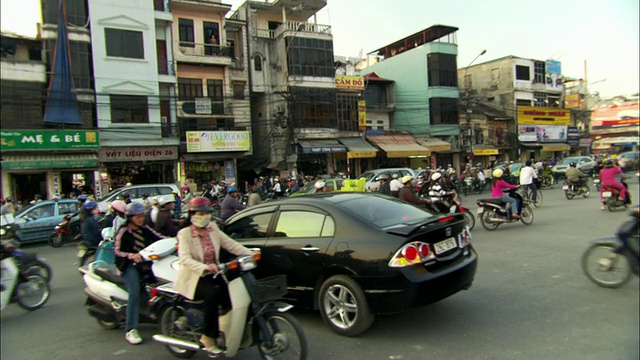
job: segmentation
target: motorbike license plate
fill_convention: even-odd
[[[600,180],[598,179],[594,179],[594,184],[596,184],[600,183]]]
[[[569,188],[569,186],[567,185],[563,185],[563,189],[562,187],[563,190],[568,190]]]
[[[481,207],[480,206],[477,210],[477,214],[479,215],[483,213],[484,209]]]
[[[612,193],[610,191],[606,191],[602,193],[602,196],[606,198],[609,197],[611,197]]]
[[[451,238],[450,238],[443,241],[434,244],[435,252],[436,254],[440,254],[445,252],[456,247],[457,245],[455,239]]]

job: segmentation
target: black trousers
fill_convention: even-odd
[[[219,315],[219,304],[226,305],[230,303],[229,300],[228,289],[226,283],[220,278],[216,278],[214,279],[212,275],[207,275],[207,276],[200,278],[195,291],[194,300],[204,300],[203,310],[204,320],[204,325],[203,334],[209,337],[216,338],[219,336],[219,323],[218,319]]]

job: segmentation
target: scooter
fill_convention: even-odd
[[[0,263],[1,272],[0,279],[0,311],[5,309],[10,302],[16,302],[23,308],[31,311],[40,308],[48,301],[50,294],[50,289],[48,281],[39,275],[38,270],[32,267],[21,266],[15,259],[15,250],[5,248],[0,255],[2,259]]]
[[[598,174],[594,174],[593,179],[593,185],[596,190],[599,191],[601,190],[601,182]]]
[[[581,179],[582,183],[582,186],[577,186],[579,185],[567,180],[563,181],[563,190],[565,194],[565,197],[569,200],[573,199],[576,196],[582,195],[584,198],[588,198],[590,194],[590,188],[585,184],[586,180]]]
[[[530,205],[530,200],[525,200],[515,191],[518,189],[510,189],[508,193],[510,197],[517,199],[521,207],[520,219],[515,218],[510,215],[510,211],[506,210],[506,203],[500,199],[496,199],[492,198],[488,199],[479,199],[477,203],[479,207],[477,211],[481,224],[486,230],[491,231],[497,229],[501,224],[522,221],[523,224],[528,225],[533,224],[534,216],[533,210]]]
[[[471,230],[475,227],[475,218],[472,212],[467,208],[463,206],[459,200],[459,196],[455,195],[448,195],[444,197],[435,197],[431,196],[431,205],[427,209],[439,214],[459,213],[463,214],[467,227]]]
[[[78,240],[80,236],[80,223],[78,214],[70,215],[72,214],[68,214],[64,216],[63,221],[56,226],[53,233],[48,240],[49,245],[55,248],[60,247],[69,242],[73,240]]]
[[[614,212],[619,207],[626,208],[627,202],[620,198],[620,191],[616,188],[604,185],[601,191],[601,199],[608,211]],[[628,190],[628,186],[624,180],[620,180],[627,190],[626,195],[629,199],[631,195]]]
[[[219,272],[214,276],[221,276],[228,285],[231,307],[223,308],[219,319],[221,335],[217,340],[217,344],[223,351],[222,355],[227,358],[236,356],[239,350],[257,346],[263,359],[281,358],[306,359],[308,352],[308,344],[302,328],[294,316],[287,312],[293,306],[276,300],[287,293],[286,277],[282,275],[256,280],[251,270],[256,268],[261,253],[239,257],[230,262],[219,265]],[[172,284],[167,284],[154,289],[155,297],[168,297],[173,304],[164,311],[160,324],[162,334],[153,335],[154,340],[165,345],[172,355],[182,358],[192,357],[196,352],[207,352],[199,342],[203,325],[202,301],[192,301],[184,298],[173,289]]]
[[[123,325],[126,318],[126,310],[128,295],[124,282],[119,275],[116,266],[96,261],[79,268],[86,286],[84,290],[88,298],[86,303],[89,315],[95,318],[101,327],[107,329],[115,329]],[[145,286],[145,290],[150,294],[151,290],[160,283],[173,282],[177,276],[178,258],[175,254],[177,249],[177,238],[168,238],[156,241],[139,252],[144,261],[153,261],[151,268],[154,279],[145,279],[155,283]],[[157,323],[159,313],[163,304],[160,303],[141,312],[141,323]],[[103,229],[103,237],[107,236],[107,229]]]

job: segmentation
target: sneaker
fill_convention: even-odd
[[[207,337],[203,335],[200,339],[200,343],[202,348],[210,355],[218,355],[220,354],[224,351],[218,347],[214,338],[208,337]]]
[[[138,329],[132,329],[126,333],[126,339],[130,344],[135,345],[142,343],[143,339],[140,336],[137,330]]]
[[[606,210],[606,205],[605,207],[604,205],[599,208],[602,210]]]

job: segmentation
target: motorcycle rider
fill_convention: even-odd
[[[527,186],[531,191],[531,199],[535,202],[537,199],[537,187],[535,183],[534,184],[534,179],[538,179],[538,175],[535,170],[532,166],[532,160],[527,160],[524,167],[520,171],[519,182],[521,186]]]
[[[175,219],[179,219],[182,211],[182,199],[180,195],[180,191],[178,190],[173,190],[172,192],[174,199],[174,203],[175,201],[173,216]]]
[[[239,193],[236,187],[230,187],[227,194],[223,200],[220,206],[220,217],[223,221],[227,219],[237,212],[245,208],[245,206],[238,201]]]
[[[180,266],[174,287],[181,295],[191,300],[200,299],[204,300],[203,312],[204,318],[203,334],[200,339],[201,346],[211,355],[221,354],[222,350],[216,345],[216,340],[219,336],[218,309],[218,302],[227,299],[227,286],[220,277],[213,277],[218,271],[219,256],[221,248],[235,255],[252,255],[251,251],[222,232],[215,223],[211,221],[211,216],[214,209],[210,201],[203,197],[196,197],[188,205],[189,216],[187,226],[178,232]]]
[[[434,172],[431,176],[431,181],[428,194],[431,198],[432,204],[436,207],[439,212],[444,213],[449,213],[450,204],[449,200],[450,196],[456,194],[452,187],[450,187],[446,178],[439,172]]]
[[[624,246],[625,247],[632,250],[638,257],[640,260],[640,238],[639,234],[640,216],[640,206],[636,205],[632,210],[630,214],[633,218],[630,220],[622,224],[617,230],[616,234]],[[633,239],[628,239],[631,237]]]
[[[391,195],[397,198],[399,197],[399,193],[402,188],[403,188],[403,183],[397,178],[399,177],[397,173],[393,173],[392,178],[393,178],[390,183],[390,187]]]
[[[81,208],[87,200],[87,197],[84,195],[79,195],[78,197],[77,195],[78,207]]]
[[[173,220],[173,212],[175,204],[172,196],[164,195],[158,199],[158,203],[160,207],[160,210],[157,216],[156,222],[154,224],[154,229],[159,233],[169,237],[173,237],[177,235],[178,230],[174,221]]]
[[[622,176],[622,170],[618,167],[614,167],[612,160],[606,160],[604,163],[604,168],[600,171],[601,189],[602,210],[606,210],[605,201],[606,199],[602,198],[602,193],[605,187],[609,187],[614,188],[619,190],[619,195],[621,200],[624,200],[627,207],[630,206],[630,199],[628,199],[626,187],[623,184],[616,181],[616,175]]]
[[[150,270],[150,262],[143,262],[143,259],[139,252],[152,243],[164,237],[145,224],[145,209],[143,205],[139,203],[131,203],[126,206],[126,213],[127,219],[120,229],[115,238],[115,245],[116,265],[125,284],[128,294],[128,298],[126,312],[126,334],[125,339],[132,345],[140,344],[143,340],[140,336],[137,330],[139,320],[141,296],[147,295],[145,291],[141,291],[142,287],[141,279],[142,275],[146,275]]]
[[[98,214],[97,204],[91,201],[84,202],[84,204],[80,213],[81,229],[82,241],[78,244],[79,252],[83,256],[79,256],[79,264],[83,264],[84,257],[88,248],[96,248],[102,239],[100,226],[94,215]]]
[[[129,193],[128,192],[124,192],[121,194],[122,198],[122,199],[127,205],[132,203],[131,197]]]
[[[279,178],[276,178],[272,181],[274,181],[274,184],[272,190],[274,193],[275,197],[277,197],[279,198],[284,196],[284,191],[282,190],[282,186]]]
[[[573,184],[579,188],[583,187],[584,186],[583,181],[587,176],[587,175],[583,173],[577,168],[577,164],[574,162],[569,163],[569,167],[566,172],[566,176],[568,181],[572,184]]]
[[[387,195],[391,195],[391,190],[388,175],[384,174],[381,174],[378,179],[380,183],[378,190],[378,194],[379,193]]]
[[[111,203],[111,207],[114,212],[114,219],[112,225],[112,233],[114,237],[122,225],[126,220],[125,212],[126,210],[126,204],[121,200],[116,200]]]
[[[13,201],[11,197],[7,197],[4,204],[0,208],[0,215],[6,215],[11,214],[11,215],[15,214],[16,211],[14,207]]]
[[[400,180],[403,186],[399,191],[398,196],[399,199],[405,201],[414,205],[425,205],[430,204],[430,200],[416,198],[413,189],[412,183],[414,178],[410,175],[406,175]]]
[[[520,208],[517,199],[511,197],[503,192],[504,189],[516,189],[520,186],[515,185],[511,185],[502,179],[504,172],[500,169],[495,169],[492,174],[493,176],[491,184],[491,194],[492,198],[500,199],[510,205],[505,208],[510,211],[511,217],[517,219],[521,218],[520,213]]]

